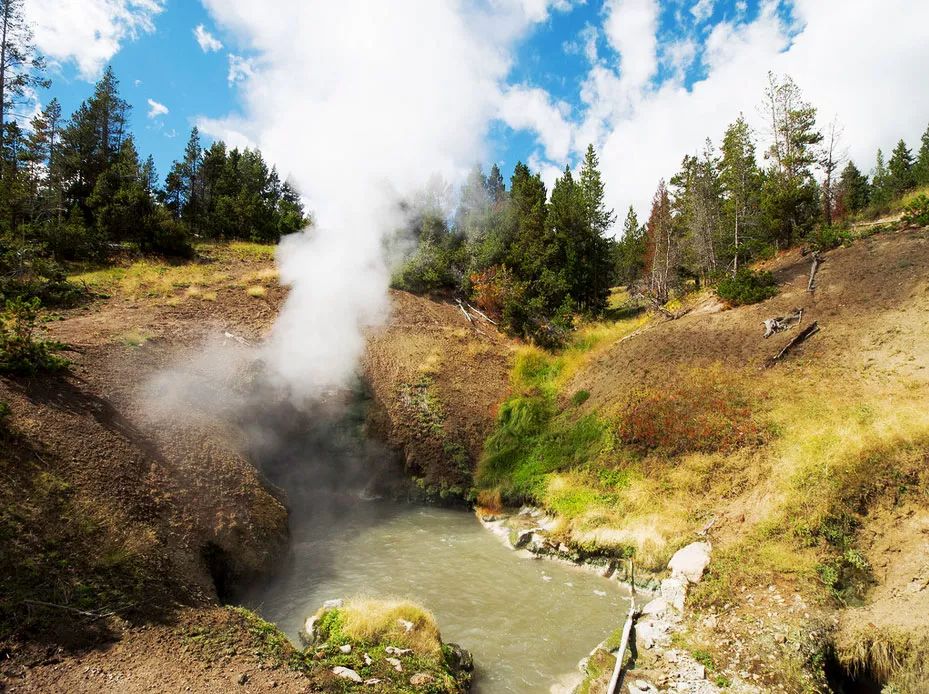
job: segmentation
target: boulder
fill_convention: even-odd
[[[660,615],[668,610],[669,605],[666,599],[662,597],[657,597],[646,604],[641,610],[641,615]]]
[[[711,546],[710,542],[694,542],[680,549],[672,556],[668,566],[671,571],[672,577],[683,577],[690,583],[696,584],[700,581],[710,561]]]
[[[337,666],[332,669],[333,674],[341,678],[347,679],[360,684],[363,680],[357,672],[349,668],[341,666]]]
[[[455,643],[449,643],[445,645],[446,663],[452,672],[472,672],[474,668],[473,656],[468,650]]]
[[[687,584],[686,579],[675,577],[661,580],[660,589],[661,597],[670,605],[679,611],[683,611],[686,595],[686,590]]]

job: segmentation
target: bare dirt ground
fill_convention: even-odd
[[[306,691],[306,680],[300,675],[262,663],[252,637],[235,614],[217,606],[217,594],[271,568],[287,547],[286,499],[245,459],[240,431],[196,408],[151,416],[152,402],[144,395],[149,379],[189,360],[203,343],[257,343],[267,333],[287,292],[275,282],[271,257],[238,257],[220,251],[207,265],[220,279],[211,284],[188,289],[112,284],[94,287],[100,297],[75,309],[49,311],[41,332],[68,345],[69,370],[63,375],[0,379],[0,400],[10,405],[9,429],[16,434],[2,441],[2,469],[12,493],[31,484],[34,467],[63,480],[100,532],[93,536],[137,557],[153,580],[142,604],[100,619],[49,606],[45,620],[57,625],[39,638],[8,637],[0,643],[0,691],[57,692],[133,692]],[[506,395],[511,343],[486,323],[470,324],[453,303],[394,292],[392,314],[385,328],[373,332],[364,366],[375,401],[370,428],[404,453],[410,471],[435,484],[466,480],[495,415],[495,405]],[[184,380],[183,370],[167,379]]]

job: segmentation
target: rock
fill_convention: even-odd
[[[324,602],[322,608],[325,610],[340,608],[343,606],[343,599],[332,599]]]
[[[306,619],[304,627],[304,631],[299,635],[301,640],[305,645],[309,645],[313,644],[315,640],[314,627],[317,620],[317,616],[311,616]]]
[[[668,566],[672,573],[672,578],[681,576],[691,583],[698,583],[710,561],[711,544],[707,542],[694,542],[679,550],[672,556]]]
[[[635,680],[634,686],[641,691],[648,691],[653,688],[651,686],[647,681],[641,679]]]
[[[357,672],[349,668],[341,666],[337,666],[332,669],[333,674],[341,678],[347,679],[360,684],[363,680]]]
[[[648,620],[637,623],[635,629],[636,640],[639,645],[646,650],[651,649],[655,644],[662,645],[669,642],[669,638],[666,635],[667,625],[659,622]]]
[[[402,672],[402,665],[400,660],[394,657],[389,657],[385,660],[398,672]]]
[[[373,660],[366,651],[363,655],[363,660],[366,666],[370,666],[372,664]]]
[[[242,672],[237,679],[237,684],[240,685],[245,685],[249,680],[249,674]]]
[[[402,626],[407,633],[411,632],[414,627],[414,623],[410,621],[401,618],[397,618],[397,623]]]
[[[412,652],[412,649],[406,648],[408,649],[399,648],[392,646],[388,646],[385,648],[385,652],[390,655],[398,655],[400,656],[408,654]]]
[[[382,680],[378,678],[370,678],[364,681],[364,685],[369,686],[373,686],[379,684]]]
[[[529,529],[516,532],[512,542],[514,548],[519,549],[528,546],[533,539],[535,529]]]
[[[339,651],[344,654],[348,654],[351,653],[352,649],[352,645],[350,644],[344,644],[339,647]]]
[[[430,683],[435,679],[431,674],[424,672],[414,674],[409,681],[411,685],[416,686],[422,686]]]
[[[641,613],[644,615],[659,615],[668,610],[668,601],[661,597],[657,597],[649,602],[642,608]]]
[[[474,670],[473,656],[468,650],[455,643],[448,643],[445,648],[446,652],[446,661],[450,669],[454,672],[470,672]]]
[[[661,581],[660,588],[661,597],[669,604],[679,611],[683,611],[686,595],[686,581],[680,578],[672,577]]]

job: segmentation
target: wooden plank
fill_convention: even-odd
[[[635,611],[635,601],[633,597],[630,601],[630,609],[624,626],[620,645],[611,679],[607,687],[606,694],[615,694],[619,681],[622,669],[622,664],[633,624]]]

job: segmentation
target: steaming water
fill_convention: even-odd
[[[473,691],[485,694],[559,691],[577,676],[576,663],[623,621],[629,603],[616,584],[591,573],[554,562],[524,558],[503,545],[468,512],[343,498],[336,504],[324,504],[293,532],[293,561],[283,575],[249,599],[249,603],[295,640],[307,616],[315,612],[325,600],[356,595],[408,597],[430,609],[437,617],[444,641],[459,643],[473,652],[477,669]]]

